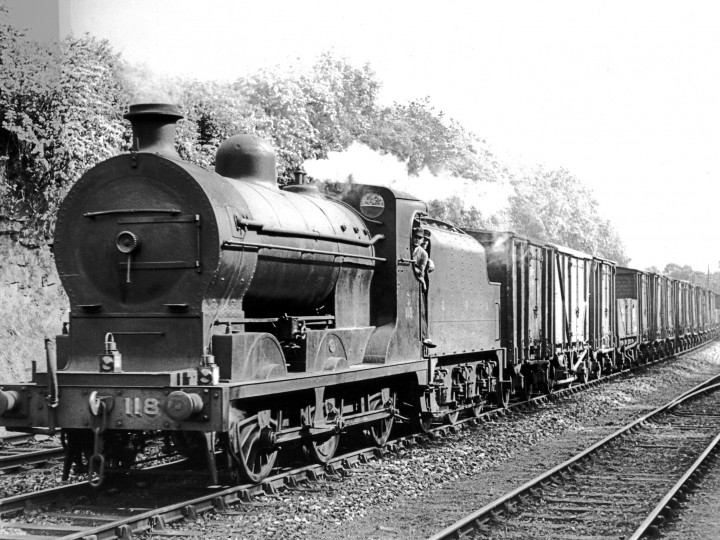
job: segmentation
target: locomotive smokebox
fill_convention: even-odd
[[[269,142],[254,135],[235,135],[222,142],[217,151],[215,171],[220,175],[238,180],[244,180],[254,182],[259,182],[268,187],[277,188],[276,162],[275,153]]]
[[[156,153],[170,158],[181,159],[175,148],[175,123],[183,117],[178,107],[171,104],[152,103],[148,104],[139,104],[131,105],[128,113],[123,116],[132,123],[134,146],[136,150],[141,152]]]

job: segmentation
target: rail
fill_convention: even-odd
[[[532,500],[544,487],[557,478],[564,483],[567,474],[574,474],[583,468],[582,463],[606,449],[623,437],[638,430],[649,420],[667,412],[681,403],[694,398],[703,393],[720,388],[720,375],[717,375],[621,428],[571,458],[540,475],[442,530],[429,538],[429,540],[459,539],[474,532],[483,531],[487,525],[504,513],[513,513],[528,500]],[[719,434],[683,477],[662,499],[648,516],[632,538],[639,538],[646,534],[673,501],[678,493],[706,457],[712,453],[720,438]]]

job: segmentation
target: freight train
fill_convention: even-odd
[[[106,467],[130,467],[149,439],[163,436],[175,450],[204,464],[216,484],[221,472],[240,482],[261,482],[275,467],[279,451],[325,464],[336,454],[341,438],[355,433],[382,447],[398,421],[427,431],[434,422],[456,422],[460,414],[478,415],[488,405],[505,407],[513,395],[524,398],[687,348],[718,335],[715,295],[700,287],[654,274],[617,266],[611,261],[504,232],[465,229],[428,217],[426,204],[407,194],[380,186],[349,184],[332,196],[305,182],[278,188],[274,150],[265,141],[250,135],[232,136],[218,147],[214,171],[181,160],[174,147],[175,122],[183,116],[174,104],[137,104],[126,115],[133,128],[134,150],[98,164],[78,180],[59,208],[54,245],[56,265],[70,303],[69,320],[56,340],[46,340],[46,360],[33,363],[32,380],[0,387],[0,424],[14,431],[60,430],[66,447],[65,476],[75,466],[88,472],[91,482],[100,483]],[[414,230],[423,236],[436,271],[419,278],[412,238]]]

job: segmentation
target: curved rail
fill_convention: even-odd
[[[687,488],[693,484],[700,473],[700,468],[708,462],[711,458],[716,456],[720,447],[720,434],[718,434],[702,453],[665,495],[631,536],[628,540],[638,540],[646,536],[656,536],[659,532],[659,526],[666,520],[665,513],[674,513],[674,509],[678,504],[680,499],[685,497]],[[690,399],[704,392],[720,389],[720,383],[710,386],[704,387],[689,395],[684,399]]]
[[[517,504],[522,504],[526,496],[532,496],[546,483],[565,472],[574,472],[582,461],[602,450],[620,438],[639,429],[642,425],[652,418],[669,411],[684,401],[692,399],[703,393],[715,390],[720,386],[720,375],[716,375],[667,403],[646,414],[609,435],[578,454],[469,515],[432,536],[429,540],[442,540],[452,538],[460,538],[482,527],[487,520],[494,519],[505,510],[514,511]],[[654,523],[684,484],[679,481],[662,500],[646,519],[647,525],[640,535]],[[694,471],[704,458],[709,454],[718,442],[714,441],[696,461],[697,466],[691,467]],[[684,477],[690,478],[694,472],[688,471]]]

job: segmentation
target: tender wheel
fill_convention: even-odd
[[[498,382],[497,391],[497,400],[499,408],[507,408],[510,400],[511,390],[509,386]]]
[[[273,450],[272,437],[277,424],[271,419],[268,411],[263,411],[247,423],[243,423],[245,414],[240,410],[236,421],[230,432],[230,452],[236,467],[240,480],[252,483],[259,483],[267,477],[274,467],[277,456],[277,450]]]
[[[416,407],[407,415],[414,418],[413,424],[415,429],[425,433],[429,432],[431,429],[435,418],[427,412],[423,412],[423,410],[428,411],[431,409],[431,400],[429,394],[423,393],[419,393],[413,398],[416,405]]]
[[[390,417],[376,421],[363,431],[366,439],[370,444],[380,447],[385,445],[391,433],[394,422],[394,417]],[[384,408],[386,403],[390,400],[390,391],[386,388],[380,392],[369,397],[369,411],[380,410]]]
[[[527,401],[531,400],[534,392],[534,383],[532,374],[528,377],[524,377],[524,386],[522,390],[521,397],[523,401]]]
[[[470,409],[470,413],[472,417],[476,418],[480,417],[484,408],[484,404],[482,402],[478,404],[474,404]]]

